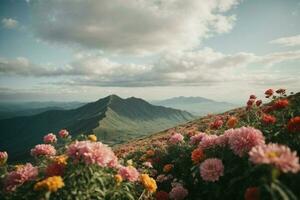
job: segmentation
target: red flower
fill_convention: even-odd
[[[256,187],[251,187],[247,188],[247,189],[244,196],[245,198],[245,200],[259,200],[260,198],[260,193],[258,188]]]
[[[65,166],[65,165],[54,162],[54,163],[49,164],[47,167],[45,172],[47,177],[56,176],[62,176],[64,174]]]
[[[223,123],[224,122],[220,119],[217,119],[209,126],[213,129],[220,129],[218,128],[222,127]]]
[[[200,163],[200,161],[204,159],[205,156],[203,150],[200,148],[198,148],[194,150],[191,155],[191,160],[192,160],[194,164],[196,164]]]
[[[263,114],[262,117],[262,121],[266,124],[274,124],[276,122],[276,118],[274,116],[266,114]]]
[[[273,105],[273,108],[279,110],[277,109],[282,109],[288,106],[289,105],[289,101],[286,99],[281,99],[277,100]]]
[[[156,199],[159,200],[169,200],[169,194],[167,192],[163,191],[160,191],[156,192]]]
[[[269,89],[265,91],[266,98],[268,98],[272,96],[274,92],[272,89]]]
[[[283,88],[276,90],[276,93],[279,94],[285,94],[286,90],[287,89],[281,89]]]
[[[255,99],[258,98],[254,95],[250,95],[250,99]]]
[[[249,99],[247,102],[247,106],[249,107],[253,105],[255,101],[255,99]]]
[[[258,106],[258,107],[262,104],[262,100],[257,100],[256,102],[256,106]]]
[[[300,116],[297,116],[293,118],[289,121],[287,126],[289,131],[292,132],[300,132]]]

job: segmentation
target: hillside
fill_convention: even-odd
[[[181,97],[176,97],[159,101],[155,101],[151,102],[152,104],[157,105],[173,108],[187,111],[195,115],[199,116],[203,116],[210,113],[217,113],[224,112],[234,108],[238,106],[236,105],[225,102],[220,102],[205,98],[201,97],[187,97],[179,96]]]
[[[154,106],[141,99],[133,98],[123,99],[115,95],[112,95],[92,103],[89,103],[76,109],[68,110],[55,110],[47,111],[37,115],[24,117],[18,117],[0,120],[0,126],[2,133],[0,140],[1,149],[5,149],[9,152],[11,159],[20,159],[29,154],[29,150],[34,144],[41,143],[42,136],[49,132],[57,132],[64,127],[69,130],[73,136],[83,133],[95,133],[100,139],[109,144],[121,143],[129,140],[133,138],[142,136],[168,128],[193,119],[192,115],[186,112],[159,106]]]

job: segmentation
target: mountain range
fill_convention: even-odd
[[[36,115],[28,116],[23,116],[0,120],[0,128],[2,133],[0,139],[0,149],[8,151],[11,160],[19,160],[28,157],[30,149],[36,144],[41,143],[44,135],[50,132],[56,133],[61,129],[67,129],[71,132],[72,136],[94,133],[102,141],[108,144],[117,144],[125,142],[131,139],[143,136],[163,130],[194,119],[193,115],[185,111],[159,106],[155,106],[141,99],[134,97],[123,99],[115,95],[112,95],[87,104],[75,109],[65,110],[49,110]]]
[[[203,116],[209,113],[220,113],[237,107],[237,105],[225,102],[220,102],[205,98],[201,97],[187,97],[179,96],[181,97],[176,97],[168,99],[156,101],[151,101],[152,104],[161,106],[173,108],[187,111],[195,115],[199,116]]]

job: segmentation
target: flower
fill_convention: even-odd
[[[59,189],[63,187],[64,187],[64,183],[62,177],[60,176],[51,176],[53,177],[49,177],[41,181],[36,183],[34,186],[34,190],[38,191],[40,190],[44,190],[52,192],[56,192]]]
[[[273,115],[263,114],[262,117],[262,122],[266,124],[274,124],[276,121],[276,117],[272,116]]]
[[[215,129],[220,129],[218,128],[222,127],[223,123],[223,120],[219,118],[215,119],[215,120],[210,126],[210,128]]]
[[[218,145],[218,136],[216,135],[206,135],[206,136],[202,138],[201,142],[199,144],[199,148],[204,149],[212,148],[213,147],[217,145]]]
[[[19,186],[26,182],[26,181],[33,180],[38,176],[38,168],[33,166],[29,163],[26,164],[19,167],[14,171],[8,173],[5,179],[4,183],[4,187],[6,191],[13,191]]]
[[[209,158],[211,159],[206,159],[202,164],[201,162],[200,169],[200,174],[203,180],[213,182],[218,181],[220,176],[223,176],[224,171],[224,167],[222,162],[220,159],[214,158]]]
[[[195,135],[191,137],[190,138],[190,144],[195,145],[199,143],[206,134],[207,133],[200,132]]]
[[[75,141],[74,143],[70,144],[67,148],[67,154],[70,158],[74,159],[75,162],[80,162],[78,161],[82,160],[87,164],[97,164],[102,167],[116,167],[118,163],[118,160],[111,148],[106,145],[101,143],[102,142],[81,141]]]
[[[169,142],[172,144],[176,144],[182,142],[184,138],[183,135],[179,134],[180,133],[176,133],[174,134],[170,137]]]
[[[61,138],[65,138],[69,136],[69,132],[65,129],[63,129],[59,131],[59,135]]]
[[[156,181],[147,174],[141,174],[140,179],[143,185],[148,191],[152,193],[156,191],[157,187]]]
[[[88,139],[93,142],[96,142],[97,140],[97,136],[93,134],[89,135],[88,134]]]
[[[254,104],[255,100],[256,99],[249,99],[247,102],[247,106],[250,107]]]
[[[157,192],[156,193],[156,200],[169,200],[169,194],[167,192],[163,191],[159,191]]]
[[[168,180],[172,179],[173,177],[171,174],[167,175],[167,176],[163,174],[161,174],[157,176],[156,181],[161,183]]]
[[[68,156],[63,154],[63,155],[56,156],[52,158],[53,161],[59,164],[66,165],[67,163]]]
[[[43,139],[45,144],[46,142],[48,144],[57,142],[56,134],[55,136],[53,133],[48,133],[50,134],[45,135]]]
[[[40,145],[36,145],[32,150],[31,148],[31,155],[34,156],[54,156],[56,154],[56,150],[55,149],[52,145],[48,144],[38,144]]]
[[[198,164],[205,156],[203,150],[201,148],[197,148],[194,150],[193,151],[191,155],[191,160],[192,160],[194,164]]]
[[[257,146],[252,148],[252,149],[249,153],[249,160],[255,164],[269,164],[274,166],[285,173],[289,172],[296,173],[300,170],[299,157],[298,157],[296,152],[292,152],[290,148],[286,146],[277,144],[269,143],[271,144]]]
[[[150,163],[152,162],[144,162],[143,165],[149,168],[153,168],[152,164]]]
[[[114,181],[115,180],[117,184],[120,184],[123,180],[122,176],[118,174],[117,173],[114,177]]]
[[[296,116],[296,117],[290,119],[288,123],[287,127],[290,132],[300,132],[300,116]]]
[[[265,139],[261,131],[257,129],[250,127],[240,127],[242,128],[233,129],[229,129],[223,133],[228,135],[228,144],[235,154],[241,157],[246,153],[248,153],[252,148],[253,147],[257,145],[261,145],[265,143]]]
[[[8,156],[7,152],[3,151],[5,152],[0,152],[0,166],[5,164],[7,162]]]
[[[274,92],[272,89],[269,89],[265,91],[266,98],[268,98],[272,96]]]
[[[46,168],[45,173],[47,177],[56,176],[62,176],[64,174],[65,166],[65,165],[54,162],[52,163],[50,163]]]
[[[228,120],[226,124],[228,126],[226,127],[233,128],[237,125],[238,122],[238,119],[236,117],[232,116],[228,119]]]
[[[146,151],[146,155],[149,157],[151,157],[155,155],[155,151],[151,149],[150,149]]]
[[[250,95],[249,99],[256,99],[257,97],[256,96],[252,94],[253,95]]]
[[[260,198],[260,192],[258,188],[256,187],[249,187],[245,192],[244,199],[247,200],[259,200]]]
[[[285,94],[286,93],[286,89],[283,89],[281,88],[275,91],[277,92],[275,93],[280,94]]]
[[[273,109],[277,110],[282,109],[288,106],[289,105],[289,101],[286,99],[280,99],[276,101],[275,102],[272,107],[273,107]]]
[[[133,182],[137,181],[139,177],[139,173],[135,167],[131,166],[123,167],[125,166],[121,167],[120,166],[120,170],[119,168],[118,174],[120,174],[124,180],[129,180],[127,181]]]
[[[166,174],[167,173],[171,171],[174,167],[174,165],[172,164],[166,164],[165,166],[164,164],[163,170]]]
[[[188,190],[184,188],[184,187],[180,185],[175,185],[177,186],[173,187],[169,194],[169,197],[172,199],[177,200],[181,200],[185,199],[185,198],[188,194]]]
[[[262,100],[257,100],[256,103],[257,108],[258,107],[262,104]]]

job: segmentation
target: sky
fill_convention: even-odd
[[[300,92],[300,0],[146,0],[22,0],[1,0],[0,5],[0,101],[93,101],[111,94],[127,97],[135,96],[149,100],[163,99],[178,96],[199,96],[234,103],[244,102],[252,92],[261,97],[266,88],[285,88],[289,91]]]

